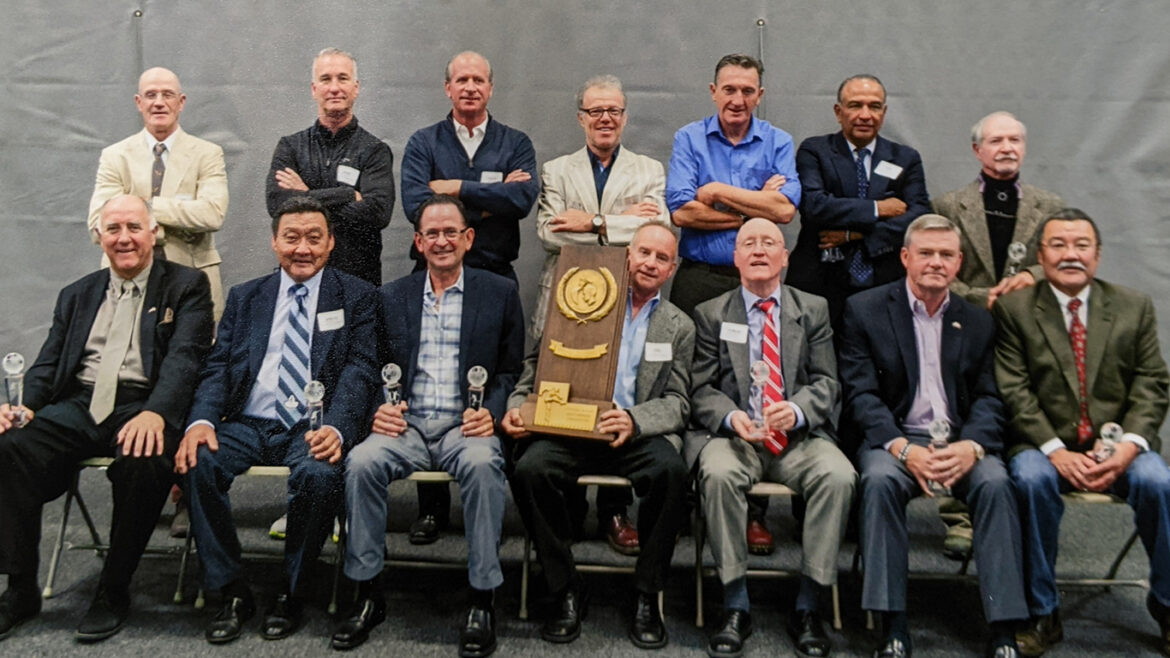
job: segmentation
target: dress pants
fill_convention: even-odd
[[[41,409],[27,426],[0,434],[0,573],[35,574],[38,568],[43,504],[57,498],[69,488],[80,460],[95,457],[115,457],[106,473],[111,482],[114,503],[110,536],[110,545],[101,576],[103,584],[115,590],[127,587],[153,531],[175,477],[173,473],[173,457],[178,444],[178,432],[170,427],[165,431],[164,455],[148,457],[123,456],[115,437],[123,425],[140,412],[149,390],[119,388],[115,409],[101,424],[95,425],[88,411],[90,396],[88,390]]]
[[[675,546],[676,538],[685,516],[688,472],[679,452],[665,437],[634,438],[618,449],[612,449],[607,442],[545,436],[527,440],[512,477],[513,491],[521,514],[534,542],[550,592],[561,592],[573,583],[577,575],[571,549],[573,530],[569,509],[578,492],[577,478],[584,474],[603,474],[620,476],[631,480],[635,492],[641,499],[637,522],[641,548],[635,567],[635,585],[638,591],[649,594],[662,591]]]
[[[235,477],[255,465],[281,465],[289,468],[285,560],[290,592],[298,593],[303,568],[316,560],[341,508],[344,484],[341,463],[333,464],[313,458],[304,437],[309,425],[303,420],[287,430],[280,421],[242,416],[238,421],[223,422],[216,428],[219,450],[213,453],[205,446],[199,447],[196,466],[189,471],[186,485],[191,523],[204,569],[204,582],[207,589],[220,590],[241,576],[241,549],[232,515],[228,494]]]
[[[952,488],[954,498],[965,501],[971,509],[974,527],[973,548],[985,618],[990,622],[1025,619],[1027,615],[1024,587],[1021,533],[1012,484],[1001,458],[990,454],[975,463],[971,471]],[[901,462],[886,450],[870,449],[862,452],[859,458],[861,473],[861,534],[864,571],[862,607],[867,610],[905,612],[909,545],[905,507],[911,498],[921,493],[917,480]]]
[[[349,578],[359,581],[372,579],[383,570],[385,555],[385,539],[389,484],[416,471],[442,470],[451,474],[459,485],[469,556],[469,582],[474,589],[492,590],[504,583],[498,553],[507,493],[501,444],[498,437],[465,437],[461,431],[462,417],[452,416],[426,418],[407,413],[405,417],[409,428],[397,438],[373,432],[351,451],[346,462],[346,496],[349,527],[345,572]]]
[[[1059,593],[1054,582],[1060,523],[1064,508],[1061,491],[1071,491],[1071,485],[1061,477],[1046,456],[1037,449],[1027,449],[1016,455],[1010,462],[1011,475],[1015,483],[1024,535],[1029,612],[1036,616],[1049,614],[1059,606]],[[1124,474],[1116,480],[1108,492],[1124,499],[1134,509],[1136,526],[1150,563],[1151,591],[1162,605],[1170,606],[1170,471],[1160,454],[1148,451],[1138,454]]]
[[[803,526],[803,549],[802,572],[823,586],[836,583],[838,551],[856,489],[857,475],[851,463],[832,442],[821,438],[807,438],[793,442],[777,457],[739,438],[711,437],[699,455],[699,483],[709,542],[723,584],[746,576],[748,551],[744,532],[748,508],[745,494],[755,483],[764,480],[780,483],[791,488],[808,502]]]

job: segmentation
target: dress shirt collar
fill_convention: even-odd
[[[172,151],[175,140],[181,129],[177,127],[167,138],[161,141],[166,147],[164,153],[164,157]],[[145,141],[148,149],[153,153],[156,144],[161,143],[147,130],[143,131]]]
[[[767,296],[763,297],[759,297],[750,291],[745,287],[741,285],[741,293],[745,306],[745,310],[749,318],[753,309],[758,302],[767,299],[773,299],[776,303],[774,309],[778,310],[781,303],[781,286],[777,286],[775,290]]]
[[[319,290],[323,273],[323,269],[318,271],[315,275],[306,281],[302,282],[308,290],[308,298],[314,298]],[[287,296],[289,289],[297,283],[289,276],[287,272],[281,269],[280,274],[280,286],[278,294],[282,296]]]
[[[713,115],[705,118],[705,133],[709,136],[716,135],[726,143],[733,146],[738,146],[757,141],[762,141],[762,137],[758,131],[759,122],[754,115],[751,117],[749,128],[742,140],[734,144],[726,137],[719,122],[718,115]]]
[[[424,300],[432,300],[437,299],[431,281],[429,271],[425,271],[424,278]],[[444,293],[448,291],[454,290],[462,293],[464,288],[464,278],[465,270],[461,267],[459,276],[454,284],[445,289]]]
[[[120,296],[123,282],[131,281],[135,286],[140,294],[145,290],[154,263],[152,262],[132,279],[128,280],[119,277],[111,268],[110,272],[109,291],[116,298]]]
[[[1057,299],[1067,329],[1071,321],[1071,316],[1069,312],[1068,304],[1074,297],[1071,297],[1059,290],[1049,282],[1047,283]],[[1084,287],[1074,298],[1082,301],[1082,305],[1077,313],[1083,324],[1087,324],[1087,316],[1091,284]]]
[[[468,128],[456,120],[452,113],[451,119],[455,132],[460,138],[469,140],[482,139],[486,131],[486,126],[491,117],[486,115],[482,122],[470,128]]]
[[[647,317],[653,313],[660,301],[661,297],[660,291],[644,304],[638,314],[639,318]],[[632,289],[628,292],[627,301],[626,318],[629,319],[633,318],[633,292]]]
[[[945,313],[949,306],[951,301],[951,296],[949,292],[937,311],[932,315],[928,313],[925,303],[914,295],[907,277],[904,281],[909,304],[912,315],[919,315],[932,319],[939,318]]]
[[[601,166],[600,158],[590,149],[586,146],[586,151],[592,168],[596,175],[600,168],[601,170],[612,169],[620,152],[620,143],[614,150],[611,155],[609,165],[603,168]]]
[[[868,156],[872,157],[875,151],[875,147],[877,139],[876,136],[873,140],[859,147],[855,145],[846,138],[845,142],[849,150],[855,161],[858,148],[864,149],[868,149]]]

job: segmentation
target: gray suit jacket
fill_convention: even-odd
[[[963,262],[959,273],[951,286],[951,290],[976,305],[986,307],[989,289],[997,284],[991,246],[980,184],[977,180],[964,187],[932,200],[934,211],[950,219],[960,228]],[[1042,221],[1049,215],[1065,206],[1065,202],[1057,195],[1023,183],[1012,240],[1027,244],[1028,250],[1023,263],[1038,281],[1043,277],[1043,270],[1037,266],[1037,240],[1036,231]]]
[[[537,224],[538,237],[548,253],[542,270],[536,306],[530,326],[530,333],[534,338],[541,337],[560,248],[566,245],[597,245],[597,235],[591,232],[554,232],[550,230],[551,219],[568,209],[577,208],[589,213],[605,215],[609,245],[627,246],[638,228],[648,221],[657,221],[670,228],[671,224],[664,197],[665,176],[662,164],[650,157],[639,155],[623,147],[611,165],[611,171],[599,203],[591,163],[585,147],[577,151],[546,162],[541,169],[541,190],[538,207]],[[649,198],[659,204],[660,212],[654,220],[634,215],[620,214],[629,204],[630,197],[639,201]]]
[[[691,403],[688,394],[691,383],[691,366],[695,340],[695,325],[682,311],[662,298],[650,319],[645,337],[646,343],[670,343],[672,352],[670,361],[652,362],[643,359],[638,368],[635,389],[635,405],[628,410],[636,425],[635,439],[641,437],[664,436],[677,448],[681,447],[681,434],[691,413]],[[507,408],[518,408],[533,389],[539,354],[544,341],[538,340],[535,348],[526,356],[523,372],[508,401]]]
[[[781,367],[787,399],[799,406],[805,416],[806,426],[788,433],[791,442],[808,437],[819,437],[836,442],[836,426],[840,410],[840,390],[827,303],[824,299],[783,285],[781,289]],[[701,431],[689,433],[684,450],[688,464],[693,463],[708,436],[728,436],[722,420],[735,409],[747,410],[750,398],[749,345],[720,339],[723,323],[748,324],[740,286],[697,306],[695,310],[696,344],[693,368],[692,421]]]

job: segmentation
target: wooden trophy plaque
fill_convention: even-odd
[[[596,426],[600,413],[616,407],[612,400],[628,291],[628,272],[625,247],[564,246],[561,250],[541,340],[534,390],[519,410],[526,426],[536,432],[612,442],[614,435],[597,433]]]

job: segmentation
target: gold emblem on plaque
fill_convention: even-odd
[[[596,423],[598,408],[594,404],[568,403],[570,383],[552,382],[541,382],[536,407],[534,421],[536,425],[589,432],[593,430]]]
[[[558,308],[565,317],[580,324],[584,324],[589,321],[597,321],[608,315],[615,305],[619,293],[615,279],[608,268],[588,269],[573,266],[563,275],[557,285],[556,296]]]

